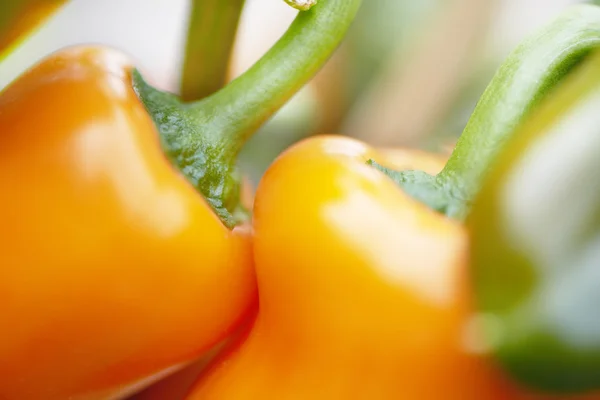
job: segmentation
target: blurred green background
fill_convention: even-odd
[[[280,152],[301,138],[318,133],[341,133],[362,139],[379,146],[409,146],[443,152],[449,151],[462,130],[474,106],[499,64],[524,36],[550,20],[568,6],[582,0],[367,0],[364,4],[346,40],[321,73],[251,139],[241,155],[240,163],[253,182],[257,182],[264,170]],[[154,84],[163,89],[176,91],[179,84],[189,6],[189,0],[71,0],[68,5],[31,36],[0,65],[0,87],[4,86],[39,59],[64,46],[82,43],[100,43],[120,49],[131,55]],[[247,0],[233,53],[230,74],[231,79],[240,74],[262,55],[287,27],[297,12],[280,0]]]

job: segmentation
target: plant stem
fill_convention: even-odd
[[[165,153],[209,203],[227,226],[232,226],[236,223],[235,213],[239,209],[240,177],[236,162],[238,154],[247,139],[269,118],[287,102],[323,65],[332,54],[344,37],[361,4],[361,0],[320,0],[318,5],[305,12],[301,12],[284,35],[258,62],[238,78],[211,96],[191,104],[184,104],[174,95],[157,90],[146,83],[138,71],[134,71],[132,76],[134,88],[157,126]]]
[[[272,48],[253,66],[243,74],[220,91],[197,106],[210,116],[210,130],[219,134],[234,146],[229,150],[236,155],[244,141],[252,134],[282,106],[304,85],[312,78],[332,54],[344,37],[360,6],[362,0],[322,0],[309,11],[300,12],[288,30]]]
[[[600,46],[600,8],[589,5],[580,5],[574,7],[557,20],[528,39],[515,50],[503,64],[484,93],[457,144],[456,148],[443,171],[437,177],[441,183],[451,186],[465,199],[472,199],[479,191],[482,181],[494,160],[512,134],[530,113],[590,51]]]
[[[228,67],[240,17],[244,4],[244,0],[193,0],[187,39],[185,58],[182,74],[181,89],[181,96],[184,101],[193,101],[207,97],[223,87],[226,82]]]

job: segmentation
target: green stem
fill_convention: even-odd
[[[497,73],[481,98],[454,151],[443,171],[438,176],[438,180],[447,185],[453,186],[462,198],[471,199],[478,193],[484,176],[500,151],[515,130],[531,112],[591,50],[600,46],[600,8],[589,5],[575,6],[554,22],[531,37],[519,46],[507,59]]]
[[[156,90],[145,82],[137,70],[133,74],[133,83],[135,89],[157,126],[165,153],[190,181],[204,196],[227,226],[232,226],[236,223],[234,216],[239,207],[239,174],[236,164],[237,156],[245,141],[268,119],[278,110],[305,84],[314,76],[332,54],[344,37],[360,6],[362,0],[320,0],[318,5],[305,12],[300,12],[288,30],[272,48],[254,65],[243,74],[218,92],[196,103],[184,104],[174,95]]]
[[[193,0],[187,39],[185,58],[182,74],[181,89],[181,96],[184,101],[194,101],[211,95],[225,85],[227,77],[227,73],[239,21],[244,4],[244,0]]]
[[[372,162],[370,163],[389,176],[410,195],[434,209],[454,218],[463,219],[468,215],[473,200],[481,188],[482,182],[498,154],[517,129],[543,99],[560,84],[564,77],[594,49],[600,46],[600,7],[589,5],[579,5],[573,7],[559,18],[521,44],[507,59],[498,71],[478,103],[445,168],[435,177],[420,171],[391,171]]]
[[[256,64],[226,87],[199,105],[199,109],[210,116],[210,128],[226,139],[232,144],[231,150],[232,154],[237,154],[245,140],[252,134],[293,96],[302,86],[308,82],[325,63],[343,39],[361,4],[361,0],[321,0],[318,5],[305,12],[300,12],[285,34]]]

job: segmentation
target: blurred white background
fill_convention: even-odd
[[[179,81],[179,67],[181,60],[187,13],[189,5],[188,0],[71,0],[51,21],[33,35],[0,66],[0,88],[17,76],[24,67],[29,66],[46,55],[64,46],[82,43],[102,43],[121,49],[139,62],[139,67],[151,76],[155,84],[165,89],[175,90]],[[279,36],[286,28],[297,13],[281,0],[247,0],[236,44],[233,73],[237,75],[261,55]],[[499,2],[494,13],[486,48],[501,57],[516,45],[526,34],[555,16],[565,6],[578,0],[477,0]],[[389,0],[394,1],[415,1],[411,0]]]
[[[23,69],[43,57],[64,46],[85,43],[100,43],[118,48],[131,56],[139,63],[139,67],[151,76],[155,84],[165,89],[175,90],[179,81],[179,69],[182,57],[189,4],[188,0],[71,0],[49,22],[27,39],[21,47],[7,58],[0,66],[0,87],[4,86],[18,75]],[[287,27],[297,13],[282,0],[247,0],[235,49],[237,70],[251,63],[274,42]]]

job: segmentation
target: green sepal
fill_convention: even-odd
[[[406,170],[408,171],[396,171],[383,166],[372,160],[368,160],[368,164],[386,175],[394,181],[402,190],[415,199],[426,205],[432,209],[441,213],[447,216],[461,220],[465,218],[470,206],[468,201],[459,197],[459,195],[453,191],[452,187],[446,184],[437,177],[426,173],[422,171]]]
[[[469,213],[468,208],[479,191],[497,156],[516,133],[518,128],[536,109],[591,52],[600,46],[600,7],[589,5],[578,5],[569,8],[559,17],[529,37],[514,50],[498,70],[479,101],[452,154],[443,170],[435,177],[435,186],[426,178],[413,179],[410,190],[426,204],[433,204],[440,208],[439,199],[447,196],[446,191],[464,202],[455,212],[451,203],[446,206],[451,212],[446,214],[460,219]]]
[[[361,0],[321,0],[320,6],[308,12],[299,13],[289,28],[265,55],[241,75],[212,95],[193,103],[184,103],[175,95],[157,90],[146,83],[138,71],[133,71],[133,86],[155,123],[166,155],[183,174],[202,194],[228,227],[235,226],[237,215],[245,215],[240,210],[240,174],[237,164],[237,157],[245,142],[306,83],[312,78],[330,57],[344,37],[361,4]]]
[[[145,81],[139,71],[133,70],[133,87],[157,127],[161,144],[165,154],[187,179],[204,197],[226,226],[230,228],[240,222],[234,215],[243,216],[240,207],[241,177],[236,163],[237,149],[232,147],[225,136],[221,136],[208,130],[210,116],[202,112],[202,102],[191,104],[185,104],[177,96],[155,89]]]

